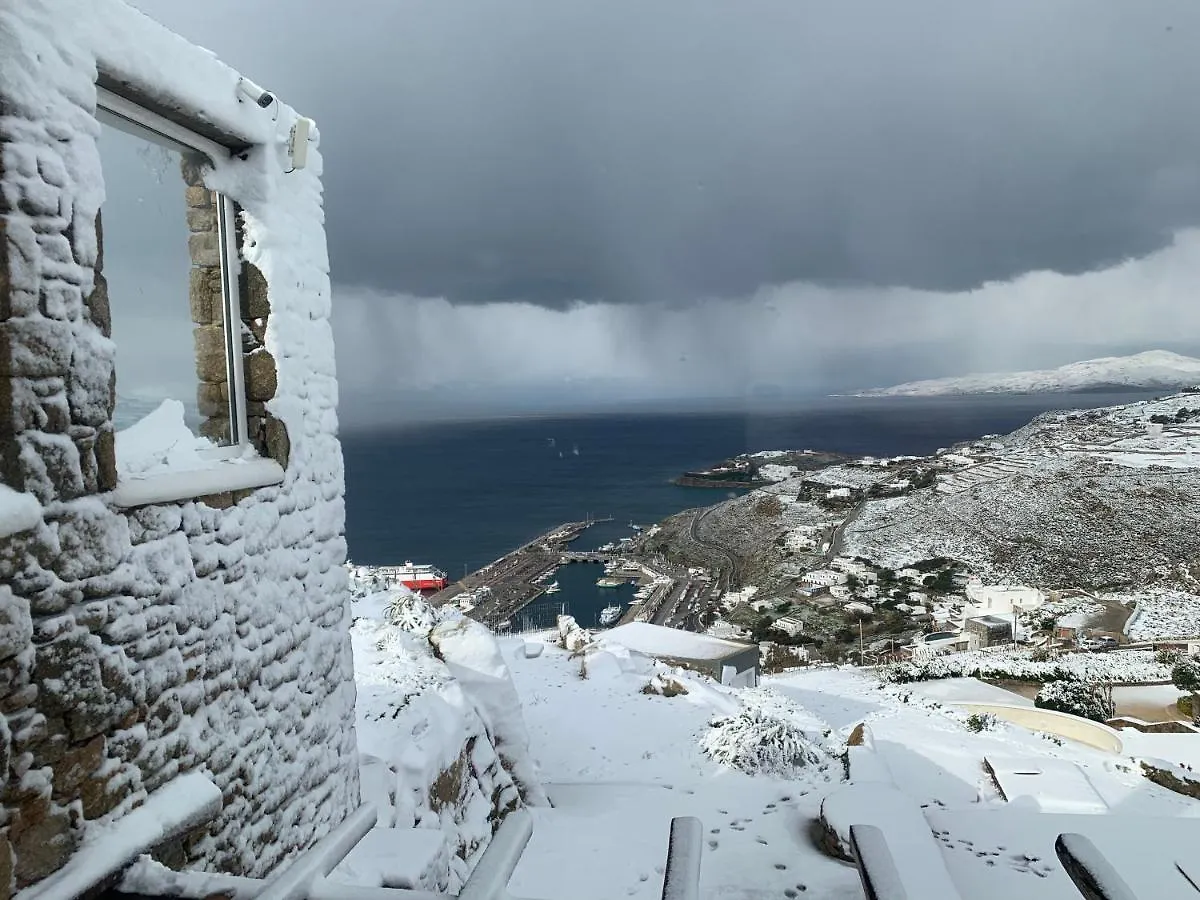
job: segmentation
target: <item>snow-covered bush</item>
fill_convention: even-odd
[[[384,619],[390,623],[421,637],[426,637],[437,623],[438,618],[433,607],[417,594],[405,589],[395,590],[384,608]]]
[[[1183,655],[1180,650],[1166,648],[1158,651],[1155,656],[1156,662],[1163,665],[1172,666],[1181,661]]]
[[[1171,671],[1171,680],[1175,687],[1182,691],[1195,692],[1200,691],[1200,662],[1191,657],[1177,661]]]
[[[557,620],[557,628],[559,636],[558,643],[563,649],[573,652],[578,651],[592,642],[592,634],[579,626],[574,617],[567,615],[560,615]]]
[[[1034,701],[1037,707],[1070,714],[1102,722],[1112,718],[1115,712],[1111,686],[1089,684],[1079,681],[1049,681],[1040,689]]]
[[[746,691],[743,696],[743,706],[736,714],[716,718],[710,722],[710,729],[701,740],[701,748],[715,762],[754,775],[793,777],[801,770],[827,767],[835,757],[816,729],[820,724],[800,708],[780,697],[767,695],[757,691]]]
[[[1066,653],[1045,661],[1034,659],[1031,650],[1018,649],[998,651],[971,651],[932,658],[922,662],[900,663],[887,668],[882,677],[895,684],[955,677],[974,677],[984,680],[1008,679],[1040,682],[1073,680],[1077,681],[1128,684],[1164,682],[1170,678],[1170,667],[1157,662],[1152,651],[1126,651],[1106,653]]]
[[[992,729],[997,722],[997,718],[994,714],[984,713],[982,714],[976,713],[968,716],[965,721],[965,725],[968,730],[977,733]]]

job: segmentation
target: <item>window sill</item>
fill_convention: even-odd
[[[218,461],[203,469],[187,470],[130,478],[119,481],[110,498],[117,508],[130,508],[152,504],[195,499],[215,494],[263,487],[282,483],[285,471],[275,460],[263,458]]]

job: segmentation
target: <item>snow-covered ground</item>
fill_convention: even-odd
[[[1004,691],[967,679],[898,686],[853,669],[806,670],[768,678],[757,689],[724,688],[701,676],[669,668],[600,638],[589,650],[570,653],[545,639],[499,638],[490,657],[481,634],[471,629],[474,659],[488,658],[489,677],[505,682],[498,660],[507,665],[521,708],[485,715],[490,727],[527,735],[529,761],[554,806],[532,806],[535,832],[509,885],[514,896],[653,899],[660,896],[670,819],[696,815],[705,833],[701,888],[703,898],[861,898],[855,870],[818,850],[810,834],[828,797],[827,820],[838,835],[852,817],[895,827],[886,810],[899,803],[906,821],[937,820],[928,836],[929,851],[944,861],[962,896],[1057,900],[1073,891],[1054,857],[1053,840],[1062,827],[1024,828],[1022,818],[1038,814],[1034,800],[1005,800],[984,768],[985,758],[1017,783],[1028,770],[1043,772],[1044,809],[1069,810],[1114,819],[1108,830],[1132,827],[1117,811],[1168,817],[1200,817],[1200,804],[1148,783],[1128,759],[997,721],[973,732],[952,700],[1004,699]],[[359,730],[366,749],[411,773],[444,765],[448,760],[424,760],[422,748],[440,744],[428,726],[458,728],[445,717],[471,707],[411,634],[366,618],[355,626],[360,705]],[[436,828],[435,813],[398,802],[392,818]],[[385,601],[369,598],[356,604],[356,616],[383,616]],[[411,710],[421,680],[438,684],[436,704],[427,697]],[[431,624],[409,610],[404,617],[419,633]],[[460,842],[472,840],[472,827],[458,828]],[[850,788],[868,798],[867,803],[845,793]],[[355,874],[370,881],[370,865]]]
[[[1135,611],[1126,624],[1126,634],[1133,640],[1154,640],[1158,639],[1200,637],[1200,597],[1194,593],[1177,590],[1153,588],[1135,594],[1113,595],[1113,599],[1121,602],[1136,601]]]
[[[884,388],[860,392],[857,396],[926,396],[989,393],[1038,393],[1075,391],[1112,386],[1143,387],[1148,389],[1189,387],[1200,383],[1200,360],[1167,351],[1154,350],[1124,357],[1105,357],[1068,364],[1054,369],[1025,371],[1014,373],[988,373],[911,382]]]

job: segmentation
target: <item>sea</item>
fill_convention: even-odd
[[[347,489],[347,534],[350,559],[359,564],[431,563],[446,571],[452,580],[477,569],[560,523],[609,518],[592,526],[574,546],[589,550],[633,533],[632,524],[645,527],[681,510],[714,504],[728,495],[723,489],[677,487],[671,481],[685,471],[705,468],[737,454],[766,450],[812,449],[873,456],[925,455],[956,442],[1012,431],[1042,412],[1058,409],[1097,408],[1151,397],[1141,394],[1006,395],[926,398],[818,398],[787,409],[689,413],[613,413],[549,417],[527,416],[478,421],[427,423],[342,433]],[[596,589],[597,567],[575,565],[558,570],[563,591],[543,598],[568,604],[570,612],[589,620],[612,598],[628,603],[630,591]]]

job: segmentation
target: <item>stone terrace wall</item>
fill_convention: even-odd
[[[0,6],[0,484],[37,498],[44,513],[36,526],[0,538],[0,900],[62,866],[95,825],[119,817],[179,772],[206,770],[224,792],[224,810],[212,827],[171,849],[172,862],[259,876],[327,832],[359,802],[345,557],[342,460],[336,436],[336,395],[319,181],[320,159],[314,148],[309,169],[283,177],[275,144],[296,117],[286,106],[269,112],[236,102],[234,72],[114,0],[28,0]],[[164,102],[171,102],[255,144],[245,160],[226,161],[206,179],[242,204],[248,292],[257,292],[256,335],[262,344],[252,412],[256,442],[286,465],[283,484],[121,511],[110,502],[115,479],[112,415],[120,354],[108,339],[110,303],[100,269],[102,192],[94,115],[96,67]]]

